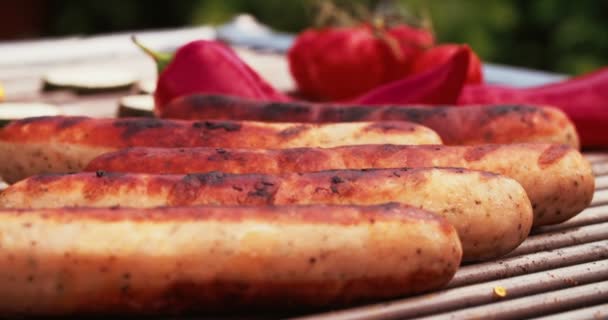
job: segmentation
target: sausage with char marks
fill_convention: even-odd
[[[406,121],[420,124],[435,130],[446,145],[467,145],[472,144],[536,142],[566,144],[579,148],[579,140],[575,126],[563,112],[556,108],[519,105],[510,105],[425,107],[421,106],[360,106],[329,104],[317,104],[305,102],[287,102],[283,103],[254,101],[236,97],[213,95],[197,94],[178,98],[164,108],[155,110],[161,118],[190,119],[232,119],[277,122],[293,122],[316,123],[365,121]]]
[[[523,186],[533,206],[535,215],[534,225],[542,225],[559,223],[569,219],[587,207],[592,199],[595,185],[590,163],[575,149],[565,145],[537,144],[514,144],[508,145],[454,146],[420,146],[374,145],[349,146],[330,148],[302,148],[269,150],[213,148],[171,149],[141,148],[126,149],[102,155],[91,162],[86,169],[90,171],[103,170],[115,172],[129,172],[182,174],[215,171],[231,173],[258,173],[277,174],[293,172],[309,172],[334,169],[390,168],[407,167],[460,167],[498,173],[516,180]]]
[[[204,205],[276,205],[299,204],[338,204],[363,205],[399,202],[435,212],[444,217],[455,226],[462,242],[465,260],[483,260],[503,255],[517,247],[527,236],[531,228],[533,217],[531,206],[524,190],[515,180],[491,173],[462,169],[440,168],[408,169],[335,170],[310,173],[296,173],[279,175],[247,174],[240,175],[215,172],[203,174],[177,175],[158,175],[96,172],[67,175],[55,174],[34,176],[14,184],[0,194],[0,207],[19,208],[37,208],[75,206],[109,207],[113,206],[142,207]]]
[[[322,147],[376,143],[413,144],[436,144],[442,142],[435,132],[420,125],[403,122],[348,123],[340,124],[309,124],[265,123],[241,121],[185,121],[136,118],[114,119],[96,119],[84,117],[40,117],[16,121],[0,130],[0,176],[10,183],[38,173],[73,172],[82,170],[89,161],[103,153],[133,146],[164,147],[202,147],[265,148]]]

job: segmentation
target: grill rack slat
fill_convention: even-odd
[[[423,316],[435,313],[462,309],[491,303],[501,300],[494,294],[494,288],[500,286],[506,289],[507,294],[505,299],[511,299],[533,295],[551,290],[559,290],[570,286],[587,284],[599,281],[608,280],[608,260],[602,260],[568,267],[510,278],[498,280],[445,290],[411,298],[403,303],[374,309],[369,309],[365,315],[365,319],[379,318],[386,319],[400,319]],[[332,314],[325,318],[321,317],[317,319],[329,319],[333,320],[344,319],[364,319],[357,317],[353,318],[349,317],[343,318],[336,314]],[[304,317],[299,319],[308,319]]]
[[[445,319],[493,319],[497,320],[504,319],[521,319],[540,315],[552,312],[558,312],[595,303],[602,303],[608,300],[608,281],[593,283],[560,290],[543,293],[532,296],[485,305],[447,314],[441,314],[423,318],[418,318],[419,320],[428,319],[438,320]]]
[[[448,288],[457,287],[487,281],[504,278],[566,266],[595,261],[608,258],[608,240],[603,240],[595,242],[547,251],[543,251],[531,254],[509,258],[505,258],[493,261],[463,266],[448,285]]]
[[[608,303],[604,303],[606,304],[602,304],[584,308],[577,309],[565,312],[547,316],[539,317],[531,320],[561,320],[584,319],[608,319]]]
[[[529,236],[527,240],[516,249],[507,255],[506,257],[512,257],[535,253],[535,252],[552,250],[559,248],[608,239],[608,222],[604,223],[594,224],[558,231],[542,233]]]
[[[608,208],[599,206],[600,207],[591,207],[586,209],[575,217],[567,221],[560,224],[548,226],[541,227],[532,230],[533,234],[536,234],[561,230],[593,224],[608,222]]]
[[[600,162],[592,163],[592,169],[595,175],[598,176],[604,175],[608,174],[608,161],[606,160],[603,161],[605,162]]]
[[[608,175],[605,175],[601,176],[597,176],[595,180],[596,186],[596,190],[603,190],[608,188]]]

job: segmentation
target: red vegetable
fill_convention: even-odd
[[[288,54],[290,70],[302,95],[308,98],[316,100],[340,100],[352,98],[364,93],[380,85],[403,78],[410,72],[411,65],[416,55],[420,54],[424,48],[433,45],[434,41],[433,35],[426,30],[418,29],[403,25],[388,29],[365,24],[356,27],[342,28],[309,29],[298,36]]]
[[[414,74],[419,73],[439,64],[445,63],[449,58],[453,56],[461,46],[457,44],[441,44],[443,45],[436,46],[426,51],[415,60],[412,71]],[[479,57],[470,49],[469,65],[466,83],[469,84],[478,84],[483,82],[482,66]]]
[[[159,72],[156,90],[154,95],[156,108],[162,108],[176,97],[197,93],[210,93],[232,95],[258,100],[288,101],[290,98],[274,89],[236,55],[234,51],[220,42],[202,40],[190,42],[179,49],[174,56],[158,54],[141,45],[134,38],[134,42],[157,61]]]
[[[549,105],[559,108],[567,114],[575,124],[581,139],[582,147],[608,147],[608,67],[595,72],[558,83],[530,88],[516,88],[501,86],[478,85],[470,86],[465,86],[459,100],[461,105],[482,104],[500,104],[509,103],[545,105]]]
[[[461,46],[445,63],[436,66],[422,73],[404,78],[382,86],[350,102],[357,104],[373,104],[377,105],[386,104],[428,104],[432,105],[443,104],[456,104],[458,98],[466,80],[471,50],[466,46]]]

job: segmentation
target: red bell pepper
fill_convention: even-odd
[[[529,88],[516,88],[503,86],[483,85],[466,85],[459,99],[459,104],[463,105],[480,104],[531,104],[557,107],[566,113],[575,124],[583,147],[608,147],[608,67],[592,73],[557,83]]]

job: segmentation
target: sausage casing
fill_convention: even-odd
[[[175,149],[133,148],[105,154],[93,160],[86,169],[90,171],[103,170],[114,172],[137,172],[158,174],[162,173],[181,174],[215,171],[231,173],[256,173],[279,174],[293,172],[310,172],[334,169],[390,168],[407,167],[459,167],[498,173],[516,180],[523,186],[533,206],[535,215],[534,225],[544,225],[562,222],[574,216],[588,206],[592,200],[595,184],[590,164],[577,150],[566,145],[536,144],[512,144],[507,145],[455,146],[420,146],[374,145],[349,146],[330,148],[302,148],[269,150],[209,148]]]
[[[309,123],[368,121],[406,121],[420,124],[435,130],[446,145],[536,142],[564,144],[579,148],[579,138],[574,125],[565,114],[557,108],[516,105],[426,107],[418,106],[355,106],[324,104],[316,104],[304,102],[289,102],[283,103],[254,101],[236,97],[198,94],[178,98],[164,108],[155,110],[160,117],[180,119],[230,119],[278,122],[302,122]]]
[[[102,119],[82,117],[40,117],[15,121],[0,130],[0,174],[7,182],[11,183],[31,175],[40,173],[69,172],[79,171],[91,160],[102,153],[134,146],[163,147],[230,147],[253,148],[322,147],[376,143],[415,144],[434,144],[442,142],[435,132],[420,125],[403,122],[348,123],[334,124],[307,124],[267,123],[240,121],[183,121],[146,118]]]
[[[276,205],[299,204],[340,204],[365,205],[398,202],[429,210],[444,217],[455,226],[462,242],[465,260],[480,260],[503,255],[515,248],[526,238],[530,230],[533,218],[531,206],[523,188],[514,180],[491,173],[461,169],[437,168],[409,169],[337,170],[310,173],[299,173],[278,175],[248,174],[239,175],[216,172],[186,175],[161,175],[106,173],[102,172],[65,175],[43,175],[31,177],[12,185],[0,194],[0,207],[21,208],[36,208],[74,206],[110,207],[115,206],[141,207],[204,205]]]
[[[451,279],[460,263],[461,248],[456,231],[443,219],[426,211],[396,204],[369,206],[187,207],[139,209],[115,208],[71,208],[24,210],[0,210],[0,280],[0,311],[1,315],[142,314],[223,311],[245,308],[295,308],[328,306],[391,298],[439,288]]]

